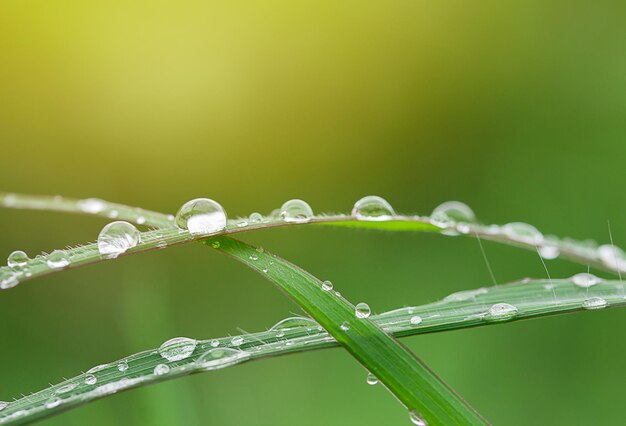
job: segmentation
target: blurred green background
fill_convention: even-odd
[[[485,222],[529,221],[546,233],[608,241],[607,222],[610,218],[616,243],[626,245],[622,168],[626,152],[626,5],[602,3],[567,5],[556,2],[408,2],[339,2],[83,1],[6,0],[0,6],[0,191],[102,198],[172,213],[189,198],[204,196],[218,200],[232,216],[270,211],[289,198],[305,198],[317,212],[346,211],[362,195],[377,194],[387,198],[398,211],[426,214],[442,201],[456,199],[467,202]],[[194,244],[121,259],[39,279],[0,295],[0,399],[12,399],[108,361],[154,346],[175,335],[206,338],[264,329],[298,309],[260,277],[212,251]],[[621,337],[626,310],[616,309],[409,338],[403,341],[494,424],[616,424],[622,419],[625,343]],[[43,422],[50,425],[116,424],[313,425],[408,424],[407,413],[382,386],[366,386],[365,371],[344,352],[336,349],[270,359],[122,393]],[[333,283],[351,302],[366,301],[377,311],[433,301],[453,291],[491,284],[476,240],[416,234],[397,234],[303,227],[244,235]],[[52,213],[1,210],[0,254],[23,248],[30,254],[94,240],[105,220]],[[498,282],[546,275],[535,253],[484,243]],[[555,259],[547,264],[553,277],[569,276],[587,268]]]

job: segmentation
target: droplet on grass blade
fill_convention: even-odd
[[[227,219],[226,212],[220,204],[213,200],[206,198],[198,198],[186,202],[179,210],[176,216],[176,225],[181,229],[186,229],[193,235],[201,235],[213,233],[223,230],[227,224]]]
[[[115,258],[129,249],[137,246],[141,239],[141,235],[135,226],[127,222],[121,221],[116,221],[106,225],[99,234],[97,243],[99,254],[105,258]]]
[[[395,212],[391,205],[384,199],[378,196],[372,195],[361,198],[354,205],[351,214],[359,220],[366,221],[385,221],[391,219],[395,214]]]
[[[176,337],[166,341],[160,346],[158,351],[161,356],[171,362],[181,360],[189,357],[194,351],[198,342],[193,339],[185,337]]]
[[[313,212],[309,204],[303,200],[297,199],[293,199],[284,203],[281,207],[280,212],[280,216],[285,222],[294,223],[305,223],[309,221],[313,216]]]

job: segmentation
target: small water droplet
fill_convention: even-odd
[[[45,408],[50,409],[54,408],[58,406],[62,403],[62,401],[59,397],[53,396],[45,403]]]
[[[413,325],[418,325],[422,322],[422,318],[419,316],[411,316],[409,322]]]
[[[93,385],[96,384],[97,380],[96,376],[92,374],[87,374],[84,380],[85,384],[89,385]]]
[[[243,219],[236,222],[236,226],[240,228],[242,228],[248,226],[248,222],[245,220]]]
[[[107,206],[106,202],[100,199],[94,198],[87,199],[81,200],[77,203],[80,210],[86,213],[96,214],[101,212],[105,210]]]
[[[557,259],[560,254],[560,248],[554,245],[544,245],[540,247],[539,247],[538,251],[540,256],[544,259],[548,260]]]
[[[514,223],[509,223],[503,226],[502,230],[507,236],[523,240],[533,244],[537,244],[543,242],[543,235],[538,229],[531,225],[526,223],[520,222],[512,222]]]
[[[170,368],[168,365],[164,364],[159,364],[154,368],[153,373],[154,375],[158,376],[162,376],[167,374],[170,372]]]
[[[0,411],[4,410],[9,404],[9,402],[4,401],[0,401]]]
[[[293,199],[285,202],[281,207],[280,212],[280,216],[285,222],[294,223],[305,223],[309,221],[313,216],[313,212],[309,204],[302,200],[298,199]]]
[[[244,338],[241,336],[236,336],[231,339],[231,344],[234,346],[239,346],[244,343]]]
[[[571,277],[572,282],[577,286],[583,288],[588,288],[593,286],[599,283],[600,279],[594,275],[587,273],[580,273]]]
[[[176,337],[166,341],[160,346],[158,351],[161,356],[171,362],[184,359],[190,356],[194,351],[198,342],[193,339],[185,337]]]
[[[72,383],[68,383],[56,389],[55,393],[58,394],[63,394],[71,391],[77,387],[79,383],[73,382]]]
[[[268,271],[268,268],[264,268],[261,270],[265,273],[268,273],[269,269]]]
[[[378,378],[371,373],[368,373],[367,376],[366,381],[368,385],[376,385],[378,382]]]
[[[47,260],[47,264],[50,268],[55,269],[66,267],[70,264],[69,256],[65,251],[61,250],[55,250],[49,254]]]
[[[118,371],[123,372],[127,371],[129,367],[128,363],[126,361],[122,361],[118,363],[117,366]]]
[[[350,327],[350,324],[346,321],[344,321],[340,326],[341,330],[345,331],[345,332],[349,331]]]
[[[137,224],[141,225],[145,224],[146,220],[146,218],[144,216],[140,215],[138,217],[137,215],[136,222]]]
[[[325,281],[323,281],[321,286],[322,290],[327,291],[329,291],[333,289],[333,285],[331,281],[327,280]]]
[[[176,216],[176,223],[179,228],[188,230],[193,235],[200,235],[213,233],[223,230],[227,224],[227,218],[226,213],[222,206],[213,200],[206,198],[199,198],[188,201],[181,207]]]
[[[249,256],[249,259],[254,261],[258,260],[258,256],[255,254],[253,254]]]
[[[249,222],[252,224],[257,224],[262,222],[264,218],[263,217],[260,213],[256,212],[253,212],[249,217]]]
[[[412,424],[416,426],[428,426],[426,421],[423,419],[421,417],[418,413],[413,410],[409,412],[409,417]]]
[[[141,235],[135,226],[127,222],[121,221],[115,221],[106,225],[99,234],[97,243],[99,254],[106,258],[115,258],[129,249],[135,247],[140,241]]]
[[[360,319],[364,319],[369,317],[371,313],[371,309],[367,303],[361,302],[362,303],[358,303],[355,307],[355,313],[356,317]]]
[[[20,283],[15,273],[9,270],[0,270],[0,289],[8,289],[14,287]]]
[[[378,196],[372,195],[361,198],[354,205],[351,214],[359,220],[368,221],[383,221],[391,219],[396,213],[390,204],[384,199]]]
[[[607,301],[605,299],[598,297],[592,297],[587,299],[583,302],[582,306],[584,309],[593,310],[601,309],[607,307],[608,305]]]
[[[215,348],[216,346],[217,348],[220,344],[220,341],[216,339],[212,339],[210,342],[210,345]]]
[[[504,321],[512,319],[517,315],[518,309],[514,306],[510,304],[506,303],[498,303],[491,306],[485,315],[485,319],[489,321]]]
[[[19,267],[23,266],[28,262],[29,258],[25,252],[20,250],[16,250],[11,253],[8,257],[7,261],[7,265],[10,267]]]
[[[199,357],[195,364],[199,365],[202,368],[209,370],[217,369],[229,366],[235,364],[240,360],[248,357],[250,353],[232,348],[214,348],[209,350]]]

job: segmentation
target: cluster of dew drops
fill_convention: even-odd
[[[186,202],[172,219],[176,227],[195,236],[210,235],[223,231],[229,225],[225,209],[216,201],[206,198],[198,198]],[[494,225],[483,227],[481,231],[494,236],[501,235],[535,245],[540,255],[545,259],[553,259],[559,256],[559,241],[555,237],[545,236],[533,226],[522,222],[514,222],[502,226]],[[104,226],[97,238],[98,253],[104,258],[115,258],[141,243],[141,233],[133,224],[123,221],[115,221]],[[469,206],[457,201],[449,201],[437,206],[428,219],[430,223],[440,228],[445,235],[469,234],[477,223],[475,214]],[[307,223],[315,216],[309,204],[299,199],[291,199],[267,217],[255,212],[247,218],[237,221],[236,226],[243,227],[276,218],[288,223]],[[361,198],[353,206],[351,216],[360,221],[388,221],[398,217],[393,208],[384,198],[372,195]],[[221,367],[247,356],[247,352],[231,347],[219,347],[219,340],[212,340],[210,349],[197,359],[196,364],[208,369]],[[21,277],[28,277],[33,275],[28,266],[29,257],[24,251],[16,250],[9,255],[7,263],[8,269],[0,272],[0,289],[11,288],[18,284]],[[189,338],[179,337],[166,341],[158,350],[164,359],[171,362],[183,360],[191,355],[196,349],[197,341]],[[620,249],[611,244],[597,247],[592,243],[587,243],[586,250],[593,250],[597,258],[609,267],[626,271],[626,254]],[[497,303],[481,316],[488,320],[498,321],[511,319],[517,315],[517,308],[507,303]],[[47,266],[52,269],[64,268],[72,262],[65,250],[55,250],[44,258]],[[599,278],[587,273],[580,273],[571,278],[576,286],[587,289],[600,282]],[[92,213],[104,210],[107,203],[96,199],[87,199],[78,204],[85,212]],[[601,309],[608,305],[605,299],[591,296],[582,303],[585,309]],[[370,318],[371,308],[362,301],[355,306],[355,318],[360,319]],[[159,376],[168,374],[171,368],[166,364],[158,364],[152,374]],[[86,384],[95,386],[97,379],[91,370],[85,377]],[[333,290],[333,283],[325,280],[321,285],[322,291],[329,292]],[[232,337],[231,345],[237,347],[244,343],[243,336]],[[412,316],[408,322],[415,327],[423,321],[419,316]],[[426,424],[413,412],[410,420],[415,424]],[[370,373],[367,378],[367,384],[378,384],[377,378]],[[343,332],[350,331],[350,323],[346,321],[339,325]],[[47,404],[48,409],[57,406],[62,401],[57,398]],[[10,404],[0,402],[0,412]],[[119,370],[124,372],[128,364],[120,364]],[[581,249],[579,245],[571,242],[571,248]],[[459,300],[463,300],[460,292],[453,295]],[[146,221],[138,218],[140,224]]]

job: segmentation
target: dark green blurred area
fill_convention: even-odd
[[[218,200],[232,216],[271,211],[288,198],[305,198],[317,212],[345,212],[362,195],[377,194],[387,198],[398,211],[425,214],[449,198],[466,201],[485,222],[528,221],[547,233],[608,242],[607,219],[617,244],[626,245],[625,202],[621,192],[626,144],[626,6],[622,3],[564,4],[540,2],[233,2],[179,1],[84,2],[7,0],[0,5],[0,191],[102,198],[172,213],[189,198],[204,196]],[[201,245],[194,244],[121,259],[40,279],[0,294],[0,400],[9,400],[101,364],[154,346],[175,335],[205,338],[262,330],[298,309],[262,278]],[[494,424],[620,424],[626,347],[622,336],[626,310],[615,309],[408,338],[403,341]],[[364,370],[343,351],[336,349],[270,359],[122,393],[49,420],[43,424],[383,425],[409,423],[405,410],[380,386],[366,386]],[[366,301],[377,311],[433,301],[453,291],[491,284],[477,242],[471,239],[307,227],[259,232],[243,236],[329,280],[352,302]],[[2,210],[0,214],[0,255],[22,248],[30,254],[94,240],[105,220],[52,213]],[[537,254],[484,243],[498,282],[546,275]],[[587,268],[558,260],[547,263],[552,277],[568,276]]]

